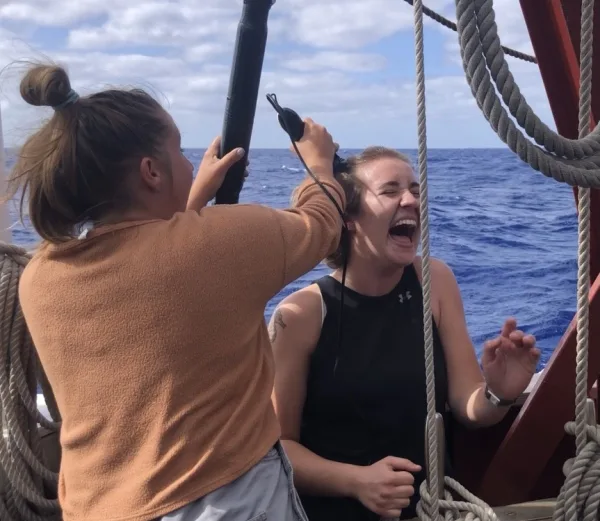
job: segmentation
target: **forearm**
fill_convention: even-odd
[[[337,248],[340,240],[343,222],[337,208],[319,186],[309,179],[303,182],[297,191],[296,203],[293,207],[282,211],[278,211],[278,218],[285,250],[285,264],[284,281],[286,285],[309,271]],[[345,195],[341,186],[332,178],[322,177],[321,181],[343,213],[346,204]]]
[[[186,207],[187,210],[193,210],[198,212],[208,204],[210,200],[210,198],[204,194],[200,193],[196,193],[198,194],[194,194],[194,197],[189,197]]]
[[[469,426],[478,427],[484,427],[494,425],[502,420],[510,408],[510,406],[506,407],[497,407],[490,403],[485,396],[485,382],[483,382],[473,391],[466,401],[463,407],[463,411],[461,415]]]
[[[198,212],[208,204],[214,195],[205,180],[196,177],[190,191],[186,207],[187,210],[193,210]]]
[[[295,484],[299,491],[308,495],[352,497],[356,486],[356,473],[358,467],[325,459],[317,455],[296,441],[290,440],[281,440],[285,450],[293,465]]]

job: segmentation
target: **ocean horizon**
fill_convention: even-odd
[[[506,148],[471,148],[459,149],[429,148],[428,155],[431,254],[445,261],[453,270],[460,286],[470,335],[479,355],[484,341],[497,335],[505,319],[510,316],[516,317],[520,328],[536,336],[542,352],[540,368],[545,365],[574,315],[576,307],[577,243],[577,218],[573,192],[570,186],[553,180],[532,169]],[[287,208],[292,190],[304,177],[301,162],[286,148],[255,148],[249,152],[250,173],[242,191],[240,203],[262,204],[277,208]],[[12,242],[25,247],[33,247],[39,238],[28,222],[18,223],[17,206],[11,203]],[[325,265],[321,265],[287,286],[267,306],[264,316],[268,319],[277,303],[285,296],[330,271]],[[183,151],[197,169],[204,149],[187,148]],[[7,168],[14,164],[14,152],[6,148]],[[417,149],[400,149],[416,163]],[[345,157],[360,150],[342,148],[339,153]]]

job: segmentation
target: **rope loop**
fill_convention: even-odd
[[[0,479],[6,484],[0,496],[0,520],[5,521],[60,521],[60,507],[56,498],[58,477],[45,463],[38,424],[52,432],[60,430],[60,422],[49,386],[41,385],[53,420],[49,420],[42,415],[37,407],[38,374],[40,381],[46,382],[36,351],[33,346],[18,299],[18,286],[21,274],[32,256],[25,249],[0,241],[0,426],[4,436],[0,436]]]

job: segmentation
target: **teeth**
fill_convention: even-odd
[[[402,219],[395,222],[394,221],[393,227],[401,225],[406,225],[415,227],[418,225],[417,224],[416,220],[412,219]]]

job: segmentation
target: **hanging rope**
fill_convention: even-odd
[[[581,34],[579,140],[569,140],[549,129],[537,116],[525,101],[509,70],[497,32],[492,0],[456,0],[457,26],[463,65],[468,83],[483,114],[501,139],[523,160],[535,169],[561,182],[579,186],[579,255],[578,259],[576,421],[567,423],[566,432],[577,435],[577,456],[572,463],[557,503],[554,519],[558,521],[597,521],[600,517],[600,430],[586,410],[587,406],[589,294],[589,247],[590,187],[600,187],[600,125],[589,134],[590,118],[594,0],[583,0]],[[442,489],[445,499],[441,500],[438,473],[437,432],[435,428],[435,393],[429,271],[429,231],[427,186],[425,94],[423,38],[423,0],[414,0],[419,152],[419,178],[421,189],[421,200],[425,357],[427,385],[427,421],[426,425],[428,480],[421,485],[421,499],[416,508],[421,521],[438,521],[441,510],[446,521],[457,519],[461,511],[466,511],[467,520],[497,520],[491,508],[454,481],[446,476],[442,483],[466,498],[466,502],[453,501],[451,494]],[[517,122],[536,143],[531,143],[521,132],[510,118],[496,93],[496,88]]]
[[[44,462],[38,424],[51,431],[57,431],[60,427],[57,409],[28,332],[18,298],[18,285],[20,276],[29,259],[27,252],[21,248],[0,242],[0,357],[0,395],[2,436],[0,440],[0,479],[6,484],[4,493],[0,495],[0,520],[5,521],[57,521],[61,518],[57,499],[48,499],[48,494],[56,498],[57,474],[49,469]],[[39,411],[36,403],[38,378],[41,384],[50,414],[57,421],[49,421]]]
[[[423,13],[458,32],[466,78],[481,110],[501,139],[524,161],[540,172],[559,181],[582,187],[579,200],[579,232],[577,386],[576,421],[567,423],[566,431],[577,436],[577,452],[558,500],[554,520],[598,520],[600,500],[600,436],[597,426],[589,424],[585,409],[587,394],[587,327],[589,320],[589,187],[600,187],[600,126],[589,134],[593,22],[593,0],[584,0],[581,37],[582,41],[579,140],[569,140],[553,132],[538,118],[522,96],[504,58],[504,52],[533,63],[534,58],[501,46],[495,22],[492,0],[456,0],[457,25],[423,6],[422,0],[404,0],[414,6],[419,154],[419,180],[421,188],[421,202],[425,360],[427,383],[427,452],[428,478],[421,486],[417,514],[422,521],[452,520],[457,520],[464,511],[468,521],[498,521],[491,508],[453,479],[444,477],[440,496],[438,465],[438,435],[436,423],[430,266],[425,85],[423,35]],[[0,464],[6,475],[7,489],[0,497],[0,519],[8,521],[52,521],[61,519],[57,499],[47,499],[47,491],[56,498],[57,475],[43,463],[38,424],[56,432],[60,427],[60,419],[49,387],[41,369],[18,302],[18,279],[29,258],[25,250],[0,242],[2,261],[0,276],[1,323],[0,402],[2,407],[0,449]],[[34,399],[37,393],[36,372],[39,377],[53,422],[48,420],[38,410]],[[496,94],[495,87],[499,91],[511,114],[536,144],[531,143],[515,125]],[[447,488],[460,495],[466,501],[455,501]]]
[[[577,436],[577,455],[569,471],[557,503],[554,520],[598,519],[600,502],[600,478],[598,433],[595,418],[591,426],[585,411],[587,396],[588,371],[587,367],[589,307],[589,249],[590,187],[598,187],[600,171],[600,126],[589,132],[590,118],[594,0],[584,0],[582,7],[581,34],[579,140],[570,140],[558,135],[541,122],[522,96],[506,63],[497,33],[492,0],[456,0],[459,39],[464,68],[468,82],[480,108],[500,138],[522,159],[539,171],[560,181],[579,186],[579,237],[577,319],[576,421],[567,423],[566,431]],[[537,144],[544,147],[545,151],[526,139],[510,118],[496,94],[495,87],[499,91],[511,114]]]
[[[423,13],[427,16],[441,25],[452,30],[452,31],[457,32],[457,24],[444,17],[435,11],[423,5]],[[524,61],[537,64],[537,60],[535,57],[507,47],[502,46],[502,48],[507,55],[511,56]],[[413,0],[403,0],[411,6],[413,5]]]
[[[591,190],[587,188],[578,188],[578,262],[577,309],[577,342],[576,371],[577,375],[576,388],[576,444],[578,454],[583,449],[586,442],[586,413],[585,408],[588,392],[587,388],[588,372],[588,342],[590,270],[590,255],[589,244],[590,222],[590,196]],[[581,15],[580,86],[579,95],[580,99],[578,132],[580,140],[589,133],[591,117],[593,36],[594,0],[583,0]]]
[[[431,295],[429,228],[427,158],[426,113],[423,30],[423,9],[422,0],[414,0],[415,47],[416,59],[417,114],[418,122],[418,158],[420,193],[421,236],[422,254],[423,323],[424,329],[427,409],[426,431],[428,479],[420,485],[420,499],[417,505],[417,514],[421,521],[439,521],[441,510],[446,521],[460,519],[460,511],[466,511],[468,520],[497,521],[497,517],[489,506],[468,491],[456,481],[448,477],[443,478],[444,485],[462,496],[467,501],[455,501],[449,491],[444,491],[444,497],[440,498],[439,476],[438,471],[438,432],[436,428],[435,383],[433,336]]]
[[[558,498],[553,519],[557,521],[573,520],[596,521],[600,518],[600,434],[593,409],[586,410],[588,395],[588,359],[589,339],[588,335],[589,315],[590,257],[589,241],[591,209],[589,188],[579,188],[578,214],[578,274],[577,297],[577,343],[576,366],[576,420],[566,424],[566,432],[576,436],[576,457],[568,466],[566,478]],[[579,138],[583,139],[590,131],[592,90],[594,0],[583,0],[581,14],[580,79]]]

